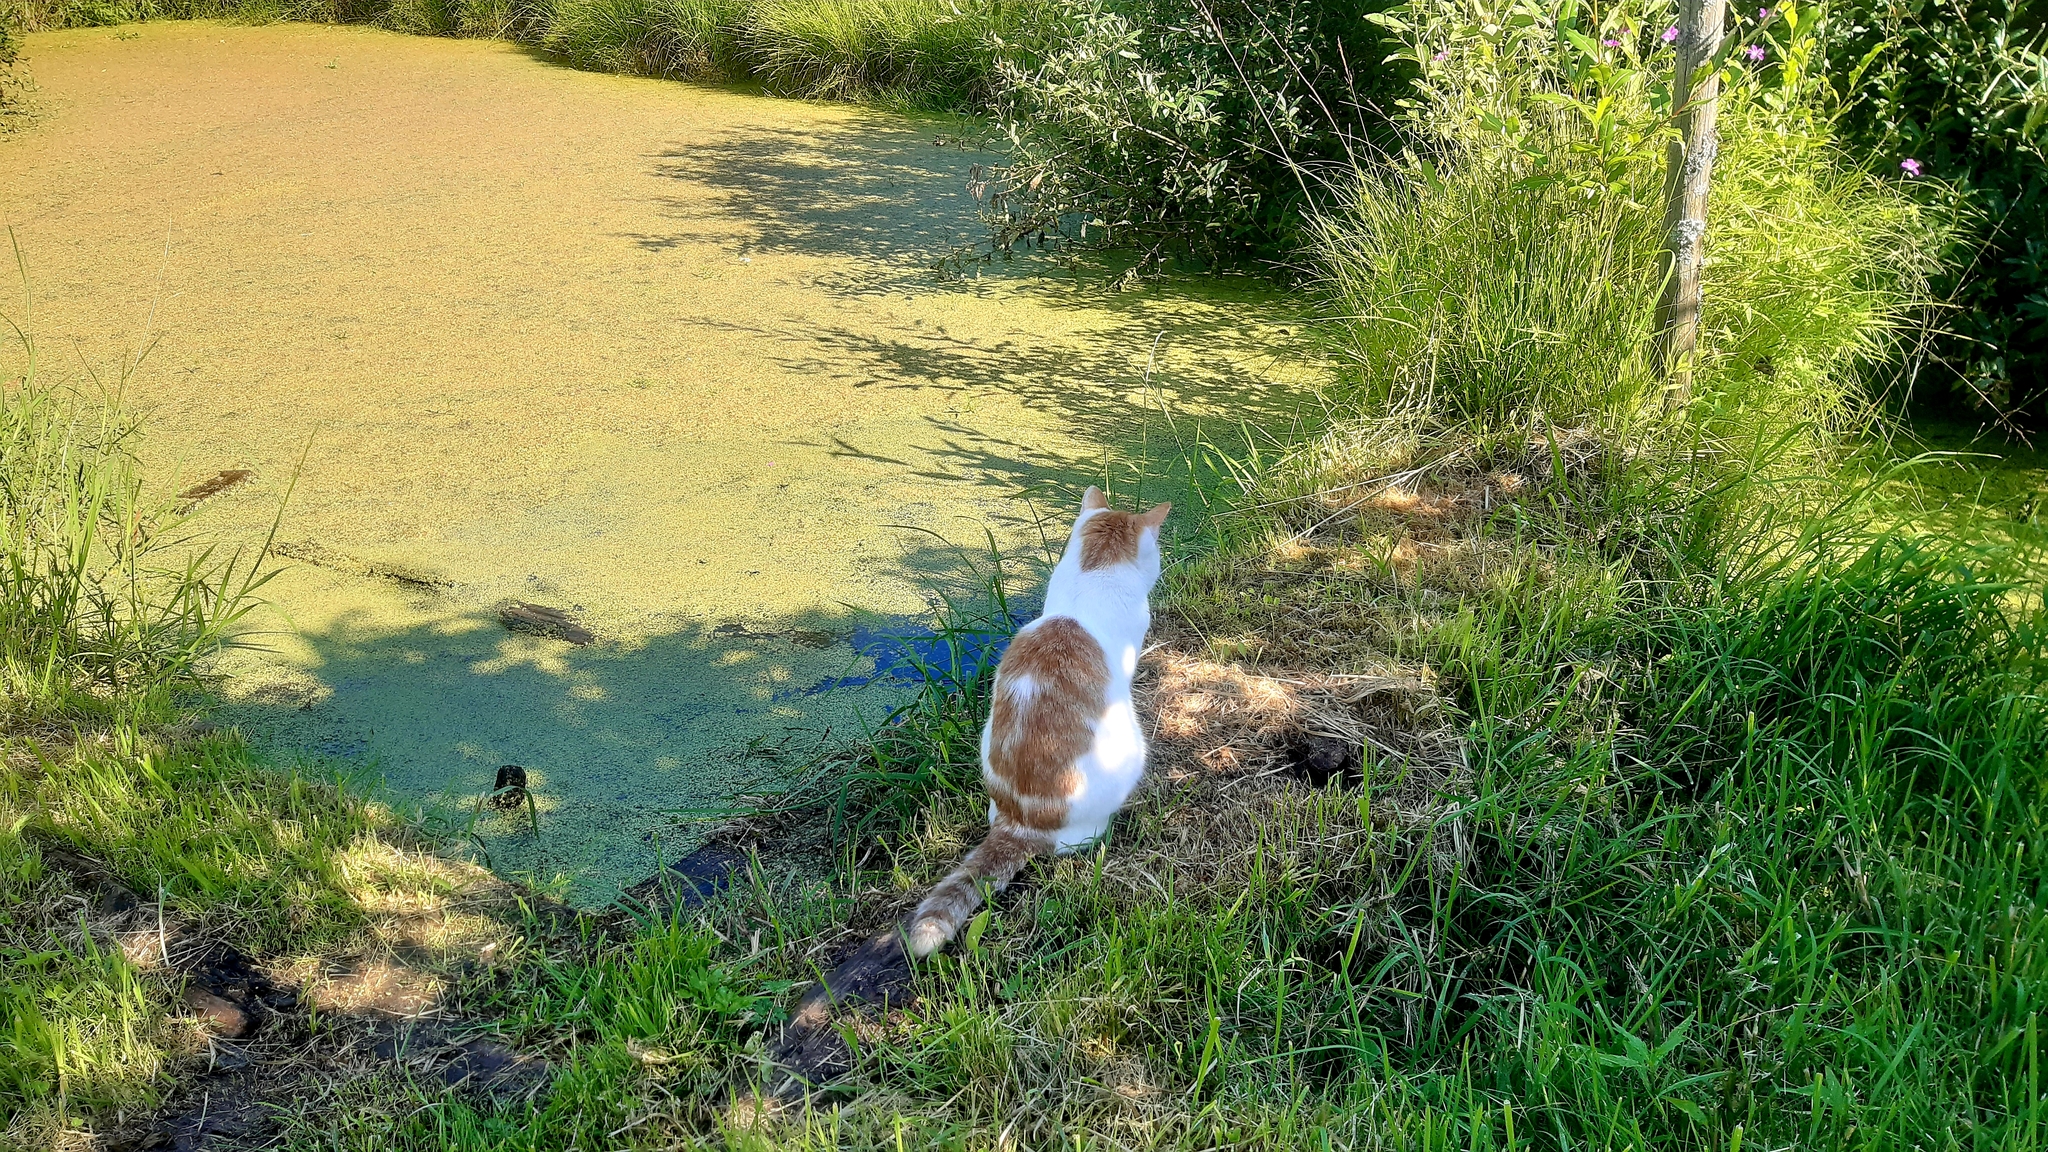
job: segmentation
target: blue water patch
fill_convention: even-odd
[[[871,672],[831,677],[812,685],[778,694],[779,698],[813,695],[842,688],[858,688],[881,682],[914,683],[937,680],[954,687],[968,686],[996,664],[1016,630],[1038,614],[1035,608],[996,614],[966,627],[956,625],[943,631],[934,629],[928,621],[913,617],[892,617],[875,626],[857,626],[847,639],[856,656],[873,661]]]

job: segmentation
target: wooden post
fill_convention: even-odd
[[[1721,44],[1725,21],[1726,0],[1681,0],[1677,56],[1672,85],[1672,106],[1680,136],[1668,148],[1666,233],[1667,249],[1663,265],[1663,286],[1657,312],[1653,367],[1665,379],[1664,407],[1667,412],[1684,407],[1690,401],[1692,361],[1696,350],[1701,297],[1701,275],[1709,189],[1717,147],[1716,122],[1720,81],[1718,67],[1693,81],[1703,65],[1715,59]]]

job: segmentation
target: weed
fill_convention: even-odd
[[[760,76],[772,89],[828,98],[859,99],[884,95],[913,105],[979,107],[991,92],[997,60],[1032,43],[1043,21],[1039,0],[975,0],[964,5],[953,0],[757,0],[745,36]]]
[[[91,405],[40,380],[33,336],[16,327],[23,367],[0,399],[0,686],[13,722],[50,714],[143,704],[161,709],[171,688],[196,683],[196,665],[221,646],[256,603],[254,595],[270,576],[261,566],[269,542],[252,558],[198,544],[170,497],[147,498],[130,448],[138,426],[120,404],[119,391],[135,363],[125,363],[107,401]]]
[[[733,79],[746,71],[738,36],[752,12],[747,0],[562,0],[553,7],[543,44],[580,67],[651,75]]]

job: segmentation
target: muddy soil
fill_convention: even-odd
[[[1168,415],[1183,438],[1204,418],[1227,440],[1240,419],[1284,422],[1318,380],[1301,369],[1299,317],[1275,293],[1225,281],[1108,292],[1104,269],[1033,258],[961,264],[980,236],[965,176],[981,155],[952,143],[972,126],[676,83],[574,72],[507,44],[409,37],[358,28],[168,22],[34,35],[25,42],[39,108],[28,128],[0,139],[0,214],[29,257],[34,308],[8,283],[4,311],[31,319],[48,367],[81,380],[150,349],[124,387],[152,413],[148,464],[169,492],[193,492],[201,523],[233,540],[259,540],[297,477],[277,535],[290,567],[268,587],[265,648],[229,660],[230,716],[278,753],[351,773],[462,822],[502,872],[562,880],[578,902],[598,902],[689,844],[688,815],[774,781],[804,749],[879,713],[892,691],[827,687],[864,680],[891,622],[917,618],[960,559],[944,542],[1026,544],[1091,481],[1128,490],[1142,453],[1159,474]],[[478,804],[505,764],[525,768],[530,802],[494,808]],[[546,609],[567,623],[518,629],[519,612]]]

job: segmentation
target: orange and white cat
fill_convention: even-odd
[[[1132,703],[1132,680],[1150,623],[1149,595],[1161,572],[1160,530],[1172,505],[1164,503],[1143,513],[1114,511],[1098,488],[1090,487],[1065,551],[1051,575],[1041,616],[1017,632],[999,664],[981,744],[983,776],[990,800],[990,834],[922,902],[907,923],[905,943],[912,956],[926,956],[950,941],[981,902],[981,883],[999,892],[1036,855],[1071,851],[1100,838],[1143,774],[1147,745]]]

